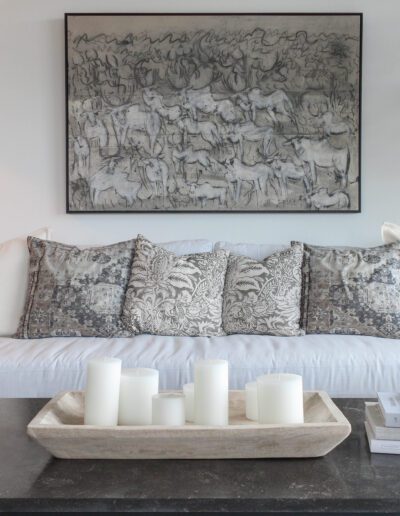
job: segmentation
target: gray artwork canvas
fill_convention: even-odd
[[[205,211],[316,211],[360,212],[360,89],[362,16],[358,14],[256,15],[144,15],[66,14],[67,131],[67,212]]]

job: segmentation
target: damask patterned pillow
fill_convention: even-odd
[[[304,245],[304,265],[303,326],[307,333],[357,334],[400,339],[400,242],[373,248],[337,248]]]
[[[123,321],[128,331],[164,335],[189,336],[216,336],[223,335],[222,324],[222,296],[229,252],[223,251],[186,255],[180,257],[146,240],[143,236],[139,235],[136,241],[135,254],[132,266],[132,271],[123,309]]]
[[[231,255],[229,259],[224,293],[223,314],[223,326],[226,333],[257,334],[289,336],[295,336],[303,334],[300,325],[300,313],[302,277],[303,245],[297,242],[290,248],[273,254],[261,261],[257,261],[248,257]]]
[[[131,334],[123,327],[120,319],[124,297],[128,282],[134,251],[134,240],[101,247],[94,247],[83,249],[50,241],[29,237],[28,242],[30,257],[29,279],[26,303],[16,338],[37,338],[53,336],[127,336]]]

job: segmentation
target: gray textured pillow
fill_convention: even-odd
[[[291,248],[275,253],[261,261],[242,256],[230,256],[228,266],[224,293],[223,314],[223,326],[226,333],[260,334],[294,336],[303,334],[300,325],[303,248],[302,244],[296,243]]]
[[[304,263],[303,326],[307,333],[357,334],[391,338],[400,338],[400,242],[373,248],[340,248],[304,245]]]
[[[132,266],[132,271],[123,309],[123,321],[128,331],[162,335],[193,336],[216,336],[223,335],[222,324],[222,297],[226,270],[229,253],[225,251],[187,255],[179,257],[173,253],[153,244],[140,235],[136,241],[135,254]]]
[[[55,336],[127,336],[131,334],[123,327],[120,317],[130,272],[135,241],[132,240],[107,246],[82,249],[76,247],[29,237],[28,242],[30,257],[29,280],[26,304],[16,338],[37,338]]]

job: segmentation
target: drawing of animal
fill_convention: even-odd
[[[314,209],[319,210],[326,209],[330,208],[339,210],[342,209],[348,209],[350,206],[350,199],[349,195],[345,192],[338,190],[330,194],[327,188],[320,188],[320,189],[307,198],[307,204]]]
[[[263,163],[258,163],[251,166],[246,165],[236,158],[227,161],[226,166],[227,170],[226,179],[230,182],[236,184],[236,191],[235,198],[236,202],[239,202],[242,185],[246,182],[252,185],[256,192],[257,198],[261,197],[262,194],[267,192],[269,182],[274,178],[274,174],[273,170],[270,166]]]
[[[214,169],[216,164],[215,160],[211,157],[206,149],[202,149],[196,150],[191,145],[182,151],[179,151],[175,149],[172,153],[172,157],[175,162],[178,162],[178,169],[183,173],[185,164],[193,164],[197,163],[205,169],[207,170],[211,168]]]
[[[161,188],[161,193],[165,202],[167,195],[167,188],[168,184],[169,172],[168,166],[166,162],[160,159],[156,158],[147,158],[142,160],[139,166],[143,167],[143,181],[146,187],[148,181],[153,187],[153,191],[155,195],[159,194],[158,189]]]
[[[346,187],[348,183],[348,173],[350,165],[350,152],[348,148],[338,149],[334,147],[325,139],[319,140],[308,138],[296,138],[289,141],[288,144],[292,144],[297,156],[304,162],[309,164],[310,168],[312,182],[315,187],[317,183],[316,167],[334,170],[335,174],[340,180],[342,188]]]
[[[331,111],[327,111],[322,117],[322,124],[325,136],[342,135],[348,134],[350,131],[349,125],[341,119],[336,119]]]
[[[202,121],[198,122],[187,117],[179,120],[177,124],[183,135],[184,142],[187,138],[187,134],[194,135],[200,135],[203,139],[205,141],[214,147],[219,147],[222,143],[222,139],[217,127],[215,123],[208,121]]]
[[[169,107],[165,105],[163,96],[155,91],[149,88],[144,88],[142,95],[144,103],[153,111],[157,112],[162,118],[166,119],[171,122],[177,120],[181,115],[181,107],[177,105]]]
[[[299,166],[291,161],[286,161],[279,159],[274,159],[271,165],[274,172],[274,175],[278,182],[280,189],[280,197],[284,200],[286,200],[288,196],[288,187],[289,181],[303,182],[305,189],[307,193],[311,191],[311,185],[304,166]]]
[[[262,148],[261,153],[264,157],[268,157],[271,153],[270,147],[273,130],[270,126],[264,127],[258,127],[252,122],[245,122],[245,123],[237,125],[229,132],[227,137],[234,145],[238,145],[238,152],[235,152],[242,161],[244,159],[245,141],[252,142],[262,142],[261,147]]]
[[[242,109],[250,110],[253,123],[256,118],[257,110],[265,110],[274,123],[278,123],[277,115],[284,115],[291,119],[294,111],[292,103],[286,93],[281,90],[277,90],[267,95],[264,95],[259,88],[254,88],[247,93],[247,100],[245,95],[240,96]]]
[[[88,165],[88,161],[90,152],[89,145],[86,139],[81,136],[76,137],[74,140],[73,148],[74,152],[74,170],[78,174],[85,171]]]
[[[147,134],[151,151],[154,152],[155,145],[161,129],[161,122],[160,115],[156,112],[143,111],[139,105],[135,104],[127,108],[119,108],[113,111],[112,117],[114,128],[119,145],[125,145],[132,132],[139,131]]]
[[[199,185],[192,184],[189,189],[189,195],[192,199],[201,201],[201,207],[204,209],[209,201],[218,200],[218,204],[221,206],[225,205],[226,201],[227,191],[227,186],[215,186],[209,183],[203,183]]]
[[[127,207],[132,206],[137,199],[137,195],[142,185],[139,181],[129,179],[129,174],[127,170],[119,168],[117,159],[112,158],[109,163],[109,167],[100,169],[89,181],[90,198],[94,208],[98,208],[101,194],[109,190],[113,190],[118,196],[125,200]]]
[[[187,90],[184,94],[184,108],[188,110],[193,120],[198,120],[198,110],[206,114],[212,114],[214,113],[220,116],[225,123],[233,123],[239,119],[239,114],[236,109],[234,104],[230,99],[215,100],[211,92],[209,87],[198,90]]]

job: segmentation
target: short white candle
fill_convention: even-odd
[[[87,368],[87,379],[85,397],[85,407],[84,422],[86,425],[107,426],[113,426],[117,425],[118,419],[119,395],[121,371],[121,360],[116,358],[96,358],[89,361]]]
[[[161,393],[153,396],[152,401],[152,408],[153,412],[152,417],[152,421],[153,425],[176,426],[185,425],[185,414],[184,395],[181,393]]]
[[[121,373],[121,379],[119,403],[119,410],[118,425],[152,425],[152,396],[158,393],[159,383],[159,373],[157,370],[148,368],[133,368],[131,369],[123,369]]]
[[[185,398],[185,418],[187,422],[194,422],[194,383],[183,384],[183,391]]]
[[[258,410],[260,424],[298,424],[304,422],[303,395],[303,390],[302,377],[294,374],[269,374],[257,378]]]
[[[195,423],[198,425],[221,426],[228,425],[229,421],[229,403],[228,380],[228,362],[225,360],[201,360],[195,364],[194,401],[195,399]]]
[[[258,420],[258,403],[257,386],[257,382],[250,382],[245,384],[245,394],[246,414],[246,418],[256,421]]]

